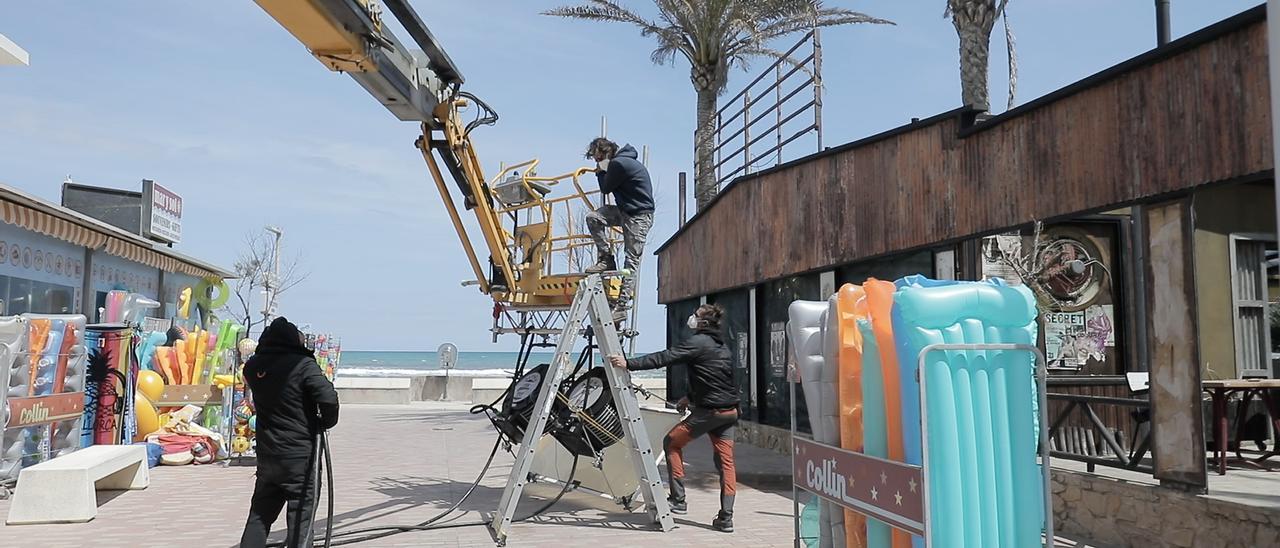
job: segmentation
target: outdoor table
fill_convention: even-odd
[[[1238,407],[1237,424],[1237,447],[1235,453],[1238,458],[1244,459],[1239,443],[1241,434],[1244,427],[1243,414],[1247,411],[1248,405],[1256,395],[1260,397],[1266,409],[1269,421],[1275,429],[1280,430],[1280,401],[1272,397],[1270,389],[1280,389],[1280,380],[1266,379],[1237,379],[1235,380],[1221,380],[1203,381],[1202,389],[1211,395],[1213,406],[1213,425],[1215,438],[1215,456],[1217,460],[1219,475],[1226,475],[1227,435],[1228,420],[1227,415],[1227,401],[1232,394],[1239,392],[1243,395]],[[1260,463],[1279,453],[1273,446],[1269,451],[1254,461]]]

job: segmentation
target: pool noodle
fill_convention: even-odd
[[[883,375],[878,348],[870,320],[862,316],[856,322],[862,344],[861,360],[862,372],[862,394],[864,406],[864,454],[884,459],[888,457],[888,442],[886,430],[886,400],[884,390]],[[890,526],[875,519],[867,519],[867,543],[869,548],[888,548],[892,541],[892,530]],[[860,300],[860,306],[866,307],[865,298]]]
[[[59,353],[57,367],[55,371],[54,388],[53,393],[61,393],[65,386],[66,377],[72,348],[77,344],[76,325],[72,322],[66,322],[63,340]]]
[[[857,304],[865,294],[861,286],[846,284],[839,289],[829,302],[827,339],[829,356],[838,375],[838,395],[835,399],[838,409],[838,442],[841,447],[859,453],[864,452],[864,417],[862,355],[862,340],[856,322],[858,317]],[[843,511],[846,546],[853,548],[864,548],[868,546],[867,529],[867,518],[862,514],[847,509]]]
[[[873,332],[883,374],[887,447],[889,460],[901,462],[906,460],[904,436],[911,435],[919,437],[919,421],[912,426],[903,423],[902,384],[891,319],[893,292],[897,289],[892,282],[869,278],[863,285]],[[913,544],[910,533],[895,528],[891,531],[893,548],[904,548]]]

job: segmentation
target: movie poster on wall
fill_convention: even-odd
[[[986,237],[982,239],[981,253],[982,271],[983,279],[1000,278],[1010,285],[1018,285],[1022,283],[1021,277],[1017,273],[1008,263],[1019,260],[1022,254],[1022,236],[1016,233]]]
[[[776,377],[784,377],[786,373],[787,357],[786,322],[772,322],[770,326],[770,366],[771,374]]]
[[[1082,311],[1068,312],[1050,312],[1042,315],[1045,340],[1045,357],[1050,367],[1073,369],[1083,368],[1091,359],[1100,363],[1106,361],[1107,349],[1115,346],[1114,314],[1113,305],[1093,305]]]

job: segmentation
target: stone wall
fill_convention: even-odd
[[[1280,511],[1263,509],[1170,489],[1089,474],[1055,469],[1052,473],[1052,488],[1056,530],[1063,534],[1084,537],[1100,545],[1114,547],[1243,548],[1280,546]]]

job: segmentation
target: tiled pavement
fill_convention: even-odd
[[[381,525],[420,523],[451,505],[476,478],[492,445],[492,429],[484,418],[470,415],[458,404],[420,403],[407,406],[344,406],[341,422],[331,435],[335,490],[334,531]],[[740,446],[737,457],[742,482],[737,499],[735,534],[718,533],[706,526],[718,508],[716,482],[707,441],[699,440],[689,448],[689,515],[677,517],[677,528],[666,534],[646,528],[647,514],[625,512],[611,502],[582,492],[571,492],[541,517],[513,526],[508,545],[598,548],[602,546],[662,546],[677,545],[792,546],[791,493],[786,486],[787,458]],[[0,526],[0,547],[76,547],[189,546],[236,547],[253,484],[252,468],[212,466],[160,467],[152,470],[150,488],[137,492],[100,493],[98,517],[87,524]],[[358,546],[492,547],[493,540],[485,527],[466,527],[432,531],[406,532]],[[460,508],[463,512],[450,523],[480,521],[495,509],[513,459],[501,453],[477,490]],[[559,488],[537,484],[526,490],[532,498],[521,505],[520,515],[539,505]],[[0,501],[0,517],[8,514],[9,501]],[[1084,546],[1066,541],[1059,546]]]

